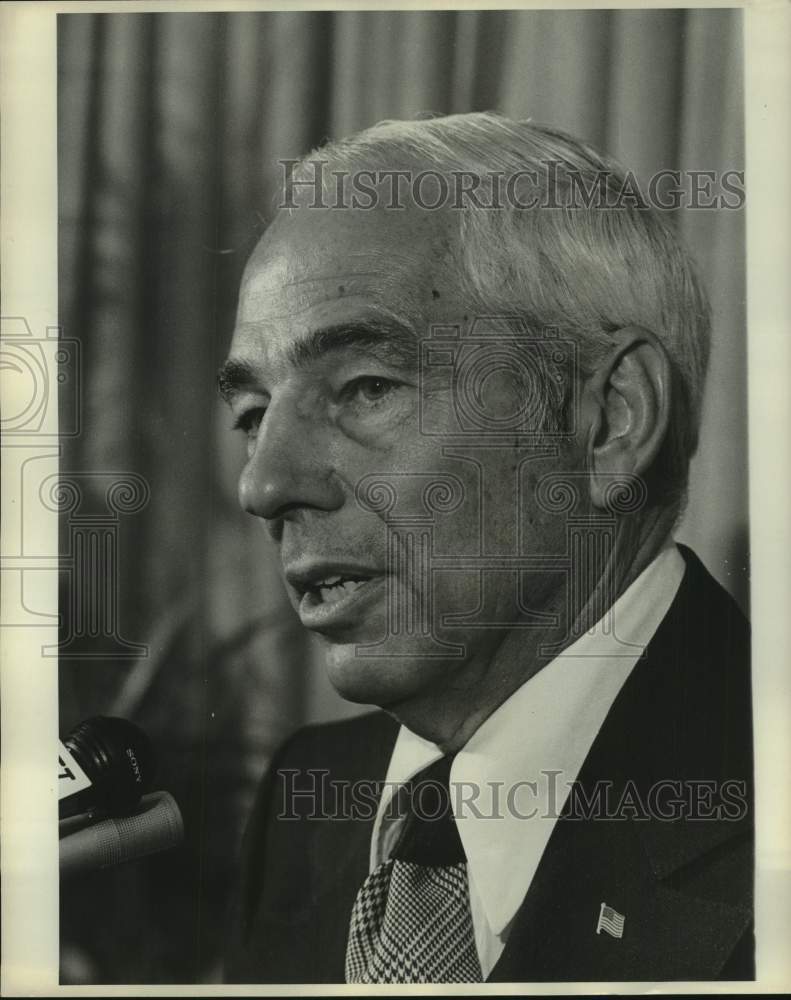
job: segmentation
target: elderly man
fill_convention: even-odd
[[[219,384],[248,443],[238,494],[245,510],[264,521],[279,556],[286,588],[304,626],[322,636],[330,681],[345,698],[384,710],[298,732],[279,752],[261,786],[247,834],[226,964],[229,981],[332,983],[716,979],[753,978],[751,738],[748,626],[737,607],[691,552],[672,542],[696,442],[709,339],[707,302],[689,260],[662,218],[643,202],[628,175],[594,150],[554,130],[485,113],[388,123],[327,147],[290,171],[283,206],[246,266],[230,355]]]

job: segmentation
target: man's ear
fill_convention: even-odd
[[[665,348],[650,330],[630,325],[612,334],[613,346],[600,362],[584,386],[582,397],[583,426],[586,432],[586,446],[592,503],[598,507],[605,507],[605,490],[619,474],[644,475],[657,456],[668,429],[671,400],[671,366]]]

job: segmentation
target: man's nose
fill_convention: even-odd
[[[329,429],[319,416],[301,413],[293,400],[282,399],[271,403],[259,426],[254,450],[241,475],[239,483],[239,498],[242,508],[247,512],[270,521],[284,518],[302,509],[329,511],[339,508],[344,502],[343,488],[333,469],[330,457],[335,449],[330,448]]]

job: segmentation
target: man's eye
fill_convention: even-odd
[[[369,376],[364,376],[352,380],[344,389],[344,393],[350,400],[361,400],[374,403],[382,399],[398,387],[398,383],[385,377]]]
[[[258,429],[266,411],[264,407],[256,407],[245,411],[236,418],[233,424],[233,429],[242,431],[249,436],[257,434]]]

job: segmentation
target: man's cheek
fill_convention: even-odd
[[[484,607],[487,597],[482,584],[480,571],[473,569],[457,567],[435,570],[432,581],[433,619],[437,633],[458,630],[461,621],[486,611]]]

